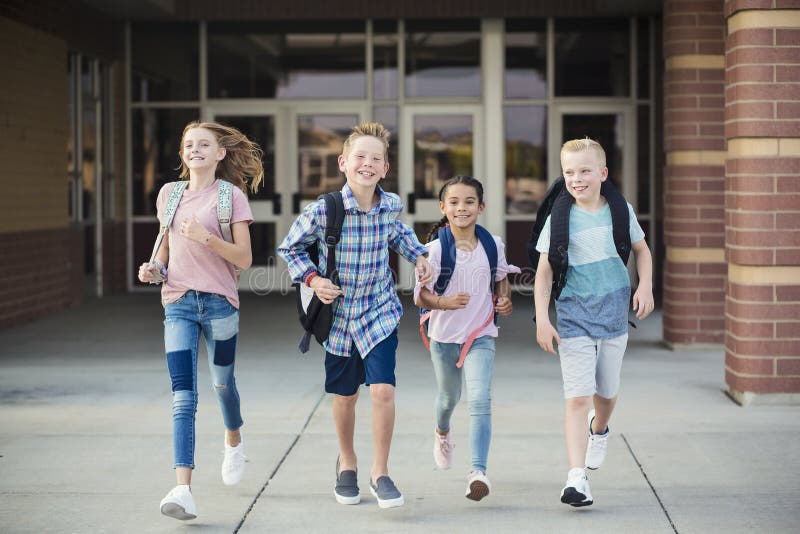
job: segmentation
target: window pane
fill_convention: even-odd
[[[166,101],[197,100],[199,96],[199,59],[198,28],[196,23],[148,23],[133,24],[131,28],[131,54],[132,84],[131,93],[133,101]]]
[[[557,19],[555,23],[555,96],[629,96],[630,75],[629,26],[627,19]]]
[[[373,56],[374,60],[373,89],[375,99],[397,99],[398,67],[398,44],[397,25],[396,21],[374,21],[373,26]]]
[[[418,115],[413,118],[414,136],[414,193],[418,199],[426,199],[437,198],[439,190],[446,180],[454,176],[461,175],[473,176],[473,121],[471,115]]]
[[[275,250],[278,244],[276,241],[276,224],[271,222],[254,222],[250,227],[252,254],[253,265],[267,265],[271,266],[276,264],[277,259]]]
[[[650,173],[650,125],[649,106],[637,106],[637,189],[638,203],[636,206],[637,213],[642,214],[648,214],[650,211],[649,200],[651,178]]]
[[[481,95],[480,31],[478,22],[440,21],[408,21],[406,25],[406,70],[405,91],[407,97],[445,97],[452,96],[477,97]]]
[[[649,18],[637,18],[637,86],[638,98],[650,98],[650,77],[649,73],[650,65],[650,37]]]
[[[209,97],[217,98],[366,98],[365,22],[337,22],[333,33],[329,24],[265,23],[215,23],[208,26],[208,59]]]
[[[522,273],[510,275],[510,284],[525,286],[530,292],[533,289],[534,281],[534,276],[529,264],[527,253],[527,244],[531,234],[532,229],[534,222],[526,220],[523,221],[517,220],[507,221],[505,226],[506,230],[505,250],[507,262],[520,267]]]
[[[275,187],[275,119],[271,116],[215,116],[216,121],[236,128],[243,133],[251,140],[257,143],[263,152],[262,161],[264,172],[263,180],[257,194],[250,193],[250,199],[255,200],[272,200],[276,192]]]
[[[544,20],[510,20],[506,22],[505,47],[505,98],[546,98],[546,29]]]
[[[159,190],[166,182],[178,180],[180,160],[179,155],[180,137],[185,126],[190,122],[198,119],[199,109],[132,109],[132,120],[133,181],[132,185],[133,215],[156,215],[156,201]]]
[[[504,110],[505,127],[506,191],[506,213],[535,215],[547,187],[547,152],[546,139],[547,125],[546,121],[547,113],[545,106],[506,106]]]
[[[344,175],[340,173],[338,165],[338,156],[342,153],[344,141],[359,118],[355,115],[331,115],[301,115],[297,117],[298,141],[298,170],[299,190],[301,198],[305,200],[313,200],[323,193],[341,189],[345,181]]]
[[[390,166],[387,176],[381,181],[380,186],[386,191],[398,193],[398,178],[399,170],[398,145],[399,141],[398,128],[398,110],[396,106],[380,106],[374,108],[374,120],[380,123],[389,130],[391,136],[390,139],[387,160]]]

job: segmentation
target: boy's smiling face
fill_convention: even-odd
[[[353,141],[348,153],[338,156],[339,170],[344,173],[351,189],[375,187],[380,180],[386,176],[390,165],[386,162],[385,146],[378,138],[370,136],[362,136]]]
[[[595,151],[590,149],[574,152],[564,152],[561,157],[562,170],[568,192],[575,198],[576,204],[580,207],[591,211],[599,208],[600,192],[602,182],[606,180],[608,173],[607,167],[602,166]]]

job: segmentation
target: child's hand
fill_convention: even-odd
[[[320,301],[327,305],[331,303],[339,296],[343,294],[341,288],[333,284],[330,279],[320,276],[316,276],[310,281],[310,286],[315,292]]]
[[[433,279],[433,269],[426,257],[420,255],[416,261],[416,269],[418,278],[421,284],[426,285],[430,283]]]
[[[654,300],[651,287],[649,286],[640,284],[634,295],[632,303],[632,309],[637,312],[636,317],[641,320],[647,317],[654,309]]]
[[[537,342],[542,349],[547,352],[553,354],[557,353],[553,345],[553,341],[555,338],[556,343],[560,345],[561,344],[561,340],[556,330],[548,320],[537,320]]]
[[[180,229],[180,235],[181,235],[195,241],[205,244],[210,233],[201,223],[195,214],[191,219],[185,219],[181,222]]]
[[[140,282],[147,283],[155,283],[156,279],[160,279],[160,271],[158,266],[152,263],[146,262],[141,264],[138,271],[138,278]]]
[[[470,299],[470,294],[465,292],[460,292],[455,294],[448,297],[441,297],[439,302],[442,310],[447,310],[462,309],[466,307]]]
[[[513,309],[513,305],[511,299],[505,296],[502,296],[497,299],[495,306],[495,311],[503,316],[507,316],[511,315]]]

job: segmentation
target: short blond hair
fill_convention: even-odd
[[[592,150],[597,157],[599,165],[602,168],[606,167],[606,155],[602,146],[596,141],[586,137],[587,138],[568,140],[562,146],[560,154],[560,158],[563,166],[563,158],[566,153],[572,153]]]
[[[375,122],[365,122],[353,127],[350,134],[344,142],[343,149],[343,153],[345,157],[348,155],[353,143],[359,138],[368,136],[377,138],[384,145],[384,158],[388,153],[390,134],[389,130],[379,123]]]

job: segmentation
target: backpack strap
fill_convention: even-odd
[[[455,241],[449,226],[444,226],[438,230],[437,237],[440,243],[441,248],[440,269],[440,273],[434,286],[434,292],[438,295],[442,295],[447,287],[454,271],[456,262],[456,250]]]
[[[336,258],[335,249],[340,239],[344,220],[345,212],[341,191],[336,191],[322,195],[326,205],[325,244],[327,248],[326,273],[325,277],[330,279],[334,284],[339,285],[338,272],[336,268]]]
[[[573,198],[564,187],[554,200],[550,214],[551,234],[548,259],[553,271],[553,285],[552,290],[553,298],[558,299],[561,291],[565,284],[568,266],[569,220]]]
[[[173,219],[181,198],[189,183],[188,179],[175,182],[171,190],[166,204],[160,220],[160,228],[149,262],[153,263],[160,248],[166,232],[171,225]]]
[[[631,250],[630,231],[630,220],[627,202],[623,196],[608,178],[601,186],[601,193],[606,199],[609,205],[612,221],[613,238],[617,252],[625,265],[627,264]]]
[[[480,225],[476,225],[475,230],[478,238],[487,256],[489,262],[491,273],[491,277],[489,281],[490,287],[490,293],[494,292],[494,287],[497,270],[498,258],[498,253],[496,243],[490,232]]]
[[[536,245],[545,223],[552,210],[554,202],[561,192],[565,190],[565,181],[563,176],[559,176],[548,188],[539,206],[529,241],[527,245],[527,250],[530,267],[536,272],[538,265],[540,254],[536,249]]]
[[[232,217],[232,192],[233,184],[225,180],[220,179],[218,189],[217,216],[219,222],[222,235],[225,241],[233,243],[233,239],[232,235],[230,222]]]

